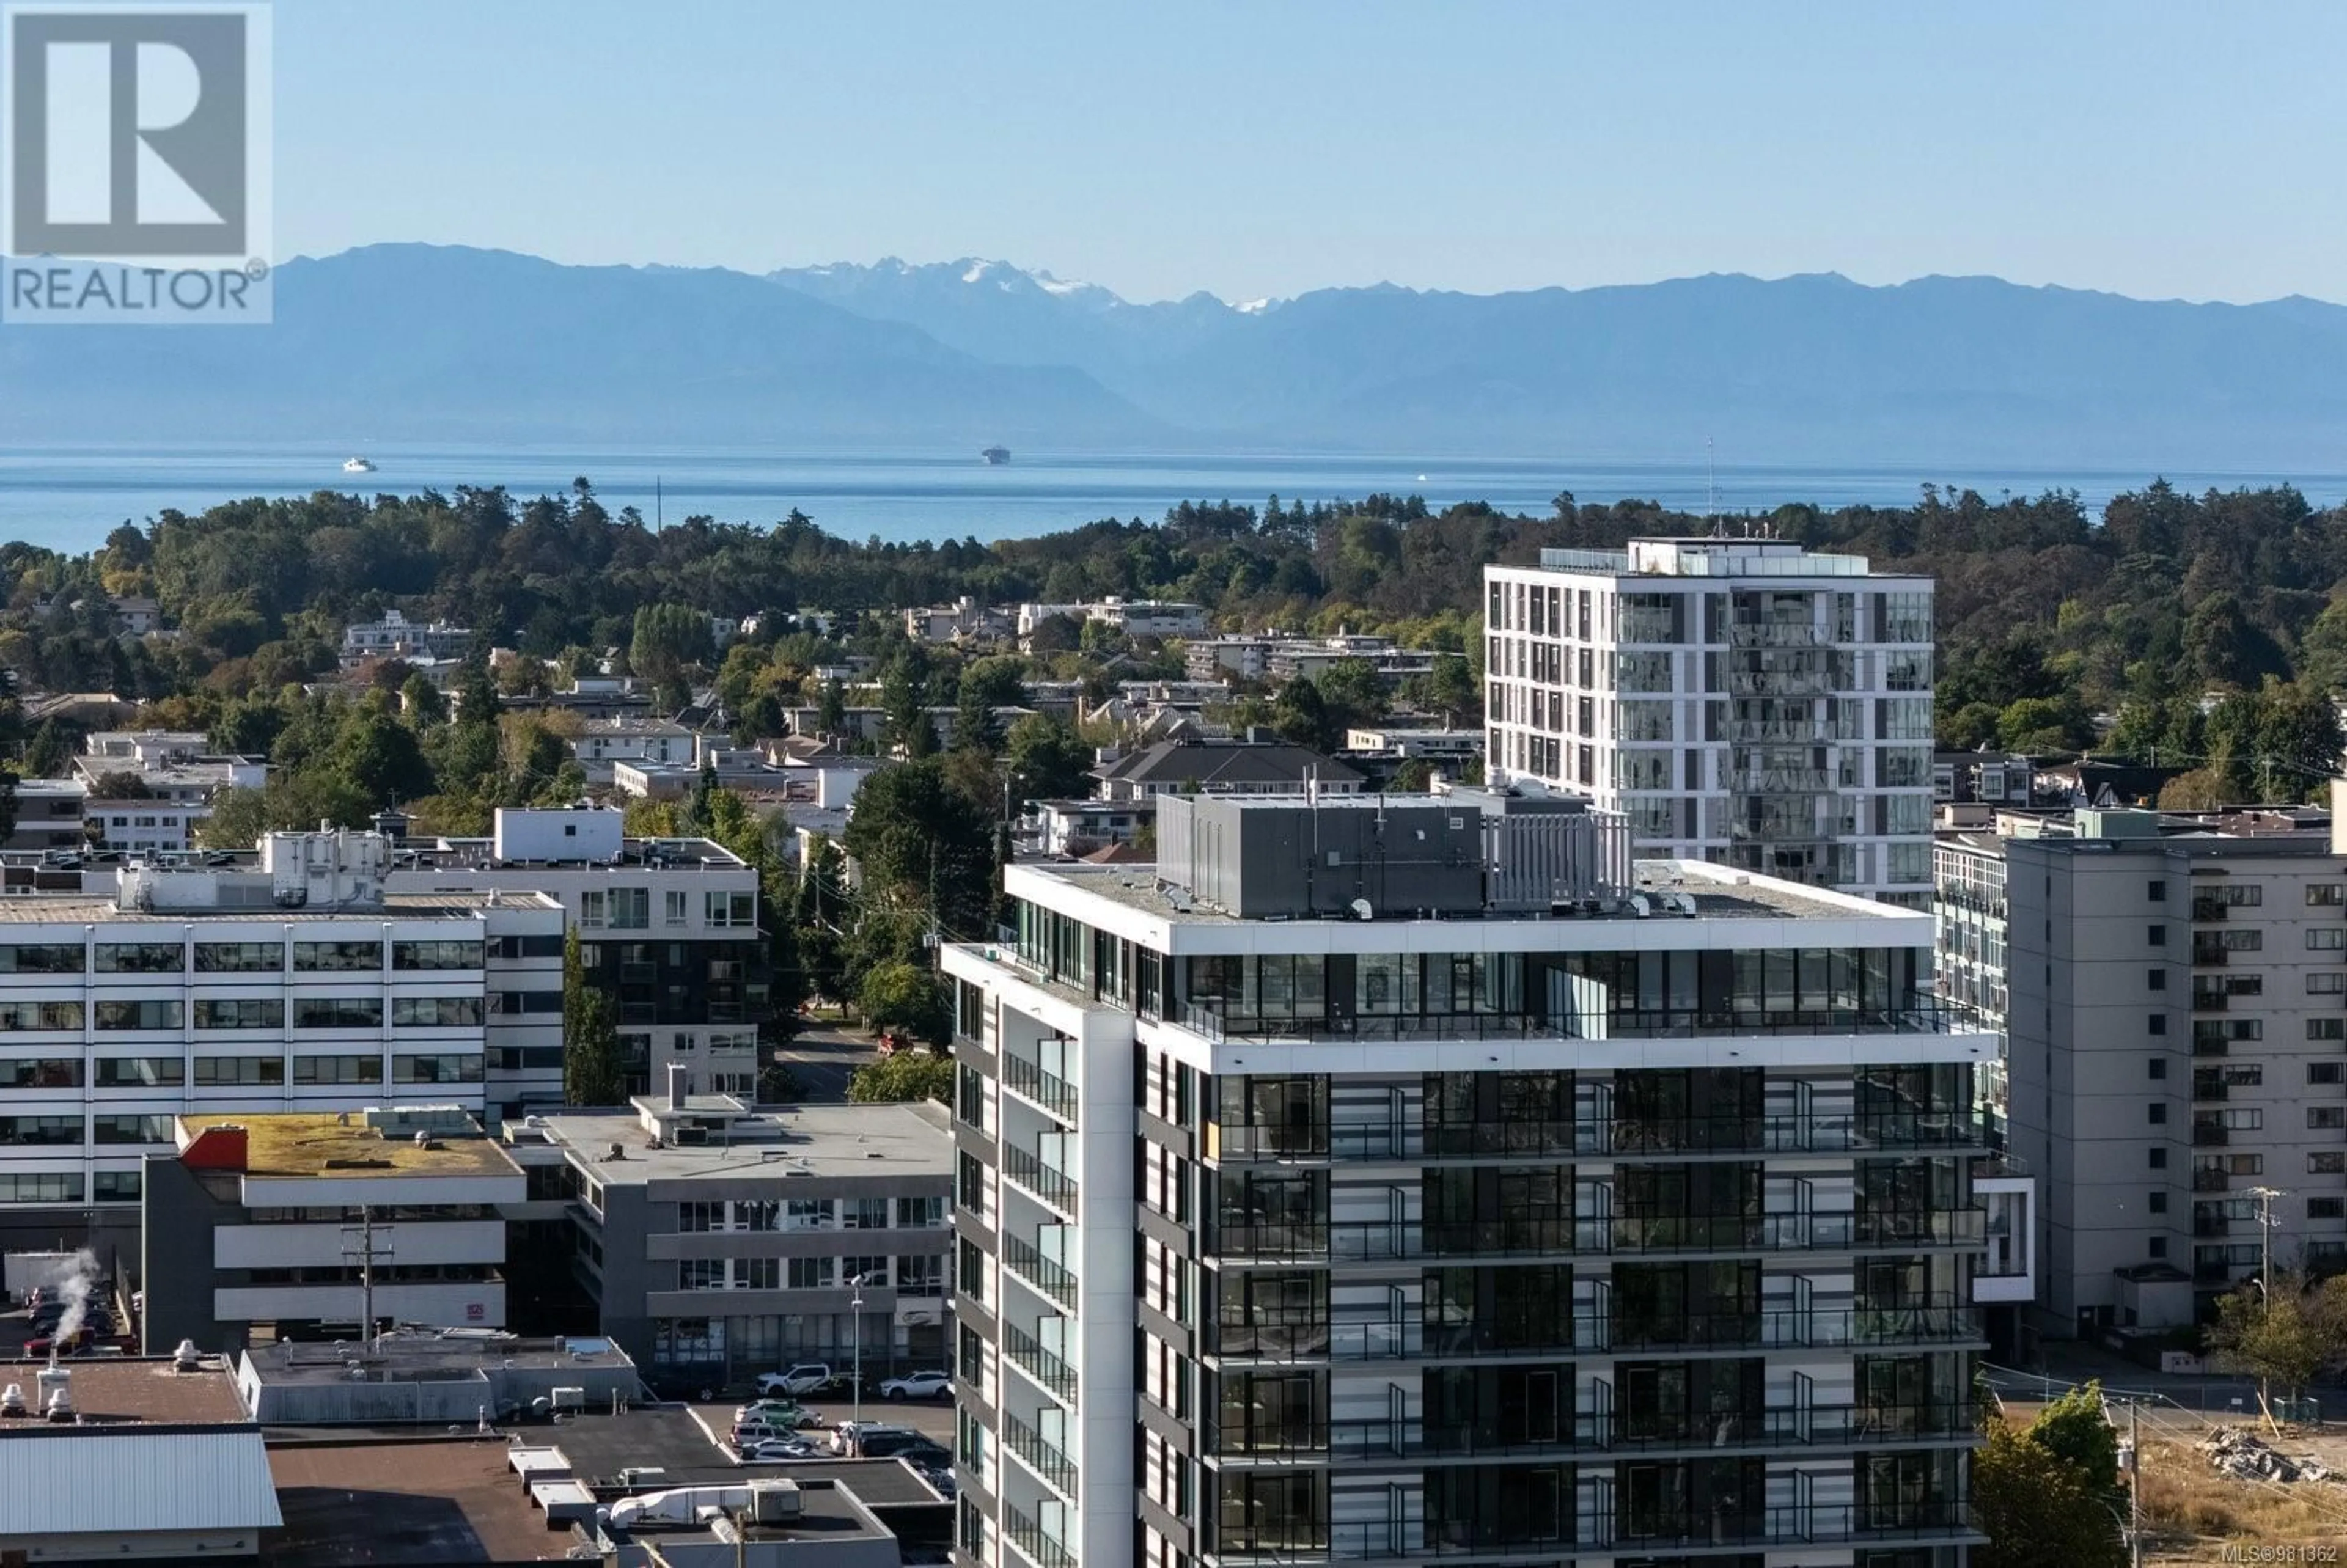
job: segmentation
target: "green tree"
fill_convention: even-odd
[[[950,940],[969,940],[989,930],[994,899],[994,845],[991,826],[981,808],[949,784],[939,760],[929,758],[881,767],[862,784],[845,832],[845,847],[859,866],[866,892],[889,908],[930,915]]]
[[[419,671],[408,675],[399,691],[403,716],[411,726],[421,728],[446,723],[448,714],[448,707],[446,698],[429,678]]]
[[[2254,735],[2256,783],[2260,800],[2270,803],[2291,803],[2310,799],[2311,791],[2339,773],[2341,733],[2337,712],[2328,692],[2305,682],[2268,682],[2261,692]]]
[[[1481,694],[1466,657],[1455,654],[1442,654],[1434,659],[1431,670],[1417,690],[1417,700],[1440,716],[1449,726],[1466,727],[1481,723]]]
[[[949,1037],[950,1020],[947,1014],[940,985],[933,973],[913,962],[893,961],[876,965],[863,976],[857,990],[857,1008],[870,1027],[907,1031],[940,1045]]]
[[[210,743],[221,753],[243,755],[267,755],[287,721],[287,713],[272,694],[255,693],[228,702],[209,734]]]
[[[368,801],[382,804],[433,794],[437,786],[415,732],[393,715],[388,702],[378,694],[353,707],[343,725],[325,764]]]
[[[564,971],[564,1089],[566,1103],[576,1106],[614,1106],[626,1103],[624,1068],[609,997],[586,980],[578,932],[573,928],[566,935]]]
[[[819,701],[816,723],[819,733],[835,741],[845,737],[847,724],[847,712],[842,683],[835,678],[824,681]]]
[[[67,772],[78,743],[77,734],[54,717],[42,722],[27,743],[24,760],[24,776],[41,778],[61,777]]]
[[[2287,1271],[2273,1275],[2270,1293],[2253,1282],[2218,1298],[2216,1320],[2205,1330],[2208,1345],[2221,1358],[2293,1399],[2347,1351],[2347,1276],[2336,1276],[2313,1287],[2302,1274]]]
[[[686,604],[663,603],[645,605],[636,611],[629,651],[630,665],[636,673],[664,688],[679,682],[687,667],[707,664],[714,655],[708,617]]]
[[[106,800],[145,800],[154,798],[154,792],[139,773],[123,770],[108,770],[99,774],[91,782],[90,794],[92,798]]]
[[[1977,751],[1999,742],[2001,712],[1990,703],[1975,702],[1967,705],[1940,722],[1938,738],[1944,747],[1962,751]]]
[[[881,701],[887,725],[887,739],[907,757],[916,759],[932,755],[939,749],[936,729],[928,712],[928,658],[917,645],[907,647],[888,667],[882,679]]]
[[[1997,722],[1997,742],[2006,752],[2039,753],[2070,749],[2080,737],[2072,705],[2056,698],[2020,698],[2004,707]]]
[[[2085,1474],[2045,1444],[1997,1419],[1988,1428],[1983,1444],[1972,1456],[1973,1504],[1978,1527],[1988,1539],[1973,1555],[1977,1568],[2042,1568],[2053,1563],[2070,1568],[2121,1568],[2126,1555],[2116,1519]]]
[[[264,794],[259,789],[230,787],[220,791],[213,796],[209,815],[196,825],[197,842],[208,849],[252,849],[269,827]]]
[[[1002,747],[1002,730],[995,712],[994,692],[985,680],[975,678],[975,666],[965,671],[958,684],[954,734],[954,751],[991,756]]]
[[[2075,1469],[2094,1494],[2115,1502],[2122,1497],[2117,1436],[2105,1411],[2102,1389],[2098,1380],[2075,1388],[2043,1407],[2029,1429],[2029,1436]]]
[[[1273,725],[1282,739],[1294,744],[1323,752],[1335,749],[1342,736],[1336,733],[1336,721],[1316,682],[1300,678],[1288,682],[1279,692],[1273,704]]]
[[[925,1099],[950,1104],[954,1083],[954,1065],[950,1058],[925,1052],[900,1050],[856,1068],[851,1075],[847,1091],[849,1101],[861,1103],[913,1102]]]
[[[1003,753],[1014,798],[1022,804],[1039,800],[1072,798],[1088,792],[1094,761],[1093,752],[1070,724],[1042,714],[1028,714],[1016,721],[1009,732]]]
[[[845,887],[845,866],[838,846],[825,837],[815,842],[795,890],[791,920],[809,995],[842,999],[842,977],[845,967],[844,922],[850,917],[851,907]]]
[[[1368,659],[1348,658],[1334,661],[1314,680],[1325,709],[1326,732],[1340,745],[1345,730],[1373,723],[1387,709],[1387,695],[1384,682]]]

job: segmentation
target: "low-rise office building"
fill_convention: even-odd
[[[759,1028],[768,1016],[766,945],[760,925],[758,873],[731,851],[705,838],[629,839],[620,811],[584,807],[573,810],[497,810],[488,839],[405,840],[386,874],[386,886],[404,892],[481,896],[542,894],[557,901],[579,933],[588,980],[612,997],[630,1092],[665,1083],[672,1062],[687,1068],[692,1092],[755,1094]],[[552,942],[554,997],[547,1020],[559,1051],[559,934]],[[560,1103],[559,1052],[552,1078],[518,1099]]]
[[[0,849],[44,854],[72,855],[85,848],[84,804],[89,787],[78,778],[20,779],[15,784],[16,815],[10,835],[0,845]]]
[[[207,737],[196,732],[144,731],[140,732],[99,732],[87,736],[83,753],[73,760],[76,775],[94,789],[110,776],[137,778],[149,798],[187,804],[203,804],[223,787],[260,788],[266,784],[269,765],[264,758],[219,752],[210,746]]]
[[[355,1111],[370,1105],[456,1104],[478,1116],[492,1103],[527,1099],[531,1072],[560,1080],[560,907],[541,894],[385,893],[386,841],[373,833],[271,834],[254,866],[124,866],[108,893],[34,891],[0,899],[0,1084],[9,1091],[0,1122],[0,1239],[49,1245],[60,1235],[87,1235],[98,1246],[135,1249],[145,1156],[174,1147],[174,1116],[219,1111]],[[547,1066],[515,1068],[526,1049],[548,1052]]]
[[[523,1173],[467,1112],[454,1106],[369,1109],[338,1112],[214,1113],[177,1118],[175,1153],[148,1159],[143,1191],[143,1348],[158,1355],[188,1339],[208,1349],[241,1350],[253,1339],[316,1338],[323,1328],[345,1328],[364,1339],[386,1322],[452,1328],[497,1328],[506,1323],[506,1224],[500,1209],[525,1197]]]
[[[944,1365],[951,1237],[946,1223],[955,1157],[942,1107],[930,1103],[753,1108],[733,1097],[677,1094],[640,1098],[629,1112],[564,1111],[507,1128],[514,1156],[529,1169],[559,1166],[577,1234],[577,1266],[607,1332],[660,1386],[690,1389],[740,1382],[800,1360],[827,1360],[845,1368],[860,1352],[866,1375]]]
[[[181,801],[158,797],[108,798],[95,795],[84,803],[84,843],[90,849],[137,855],[186,853],[193,845],[198,826],[211,815],[209,800]]]

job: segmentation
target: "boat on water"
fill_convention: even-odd
[[[1004,466],[1010,462],[1011,455],[1008,448],[999,446],[992,446],[982,450],[980,454],[982,459],[987,466]]]
[[[343,465],[343,471],[350,474],[369,473],[376,471],[376,465],[369,458],[363,456],[351,456]]]

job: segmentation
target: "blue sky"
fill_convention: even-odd
[[[1379,281],[1472,291],[1631,282],[1711,271],[1842,272],[1867,283],[1966,272],[2151,296],[2247,301],[2295,292],[2347,300],[2345,6],[2304,5],[1608,5],[1432,3],[870,5],[598,0],[280,0],[275,7],[278,251],[316,254],[385,239],[505,246],[572,261],[770,266],[843,260],[999,257],[1153,299],[1205,288],[1234,301]]]

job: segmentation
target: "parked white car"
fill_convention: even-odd
[[[794,1437],[764,1440],[742,1450],[741,1457],[743,1463],[768,1463],[823,1457],[828,1449],[811,1439]]]
[[[883,1399],[890,1400],[926,1399],[944,1399],[951,1397],[952,1384],[949,1373],[930,1370],[913,1373],[882,1381],[878,1391]]]
[[[757,1381],[758,1393],[763,1397],[787,1396],[796,1398],[823,1392],[840,1381],[839,1378],[827,1363],[801,1363],[778,1372],[762,1375]]]

